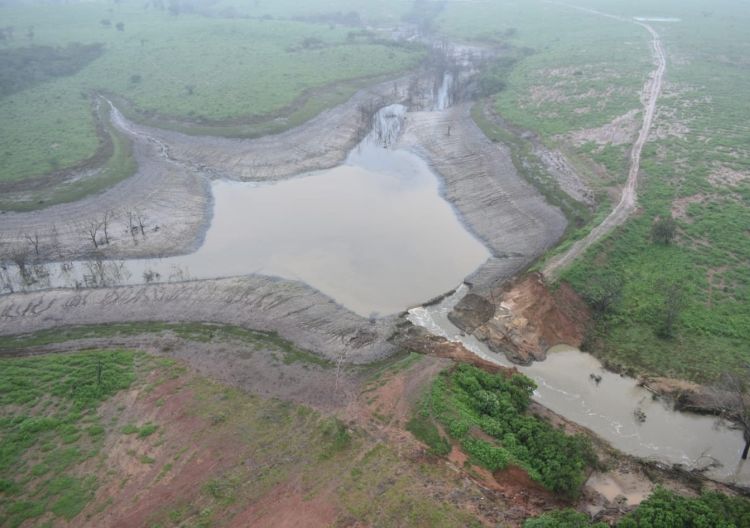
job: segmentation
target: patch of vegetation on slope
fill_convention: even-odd
[[[95,173],[86,177],[72,180],[63,185],[56,183],[57,171],[46,178],[42,177],[43,184],[37,189],[21,193],[17,196],[10,192],[7,196],[0,195],[0,210],[22,212],[63,203],[73,202],[91,194],[104,190],[133,175],[137,169],[130,139],[111,124],[109,112],[110,106],[102,102],[94,111],[95,118],[98,122],[97,133],[100,137],[100,145],[93,157],[78,163],[78,167],[84,166],[95,168]],[[0,181],[0,190],[4,187],[12,189],[19,184],[11,181],[5,185]],[[50,165],[59,168],[57,158],[50,158]]]
[[[69,521],[78,515],[92,498],[97,486],[96,476],[77,474],[76,467],[88,460],[98,456],[103,446],[104,428],[97,410],[102,402],[130,386],[134,379],[134,353],[126,351],[92,352],[27,359],[0,359],[0,370],[3,374],[0,380],[0,439],[0,519],[3,525],[17,527],[28,519],[40,517],[61,518]]]
[[[708,492],[696,498],[683,497],[662,488],[657,488],[655,492],[632,512],[615,524],[616,528],[673,528],[696,527],[729,528],[741,528],[750,525],[750,500],[738,497],[732,497],[714,492]],[[549,513],[535,519],[529,519],[523,524],[524,528],[606,528],[608,524],[591,522],[589,515],[568,510]]]
[[[437,454],[444,454],[449,451],[447,441],[429,421],[436,420],[452,438],[460,442],[462,449],[470,456],[472,461],[493,471],[505,469],[510,465],[516,465],[527,471],[530,477],[554,492],[576,497],[584,483],[586,468],[595,463],[595,456],[588,440],[581,436],[569,436],[537,417],[527,413],[535,385],[531,379],[517,373],[507,378],[501,374],[491,374],[472,366],[462,364],[444,373],[433,382],[421,405],[418,416],[412,420],[409,428]]]
[[[553,136],[580,129],[602,126],[632,109],[640,107],[639,93],[651,68],[647,34],[637,26],[603,18],[599,19],[562,5],[533,1],[519,5],[508,2],[476,3],[449,3],[438,19],[438,28],[451,37],[473,40],[502,41],[534,52],[520,61],[507,78],[507,89],[499,93],[495,102],[497,112],[513,124],[541,135],[545,141],[553,141]]]

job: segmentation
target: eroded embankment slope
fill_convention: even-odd
[[[441,112],[417,112],[408,114],[406,131],[398,145],[416,151],[426,159],[442,179],[442,194],[454,207],[467,228],[486,244],[493,256],[468,279],[476,291],[486,291],[499,281],[506,279],[525,267],[555,243],[565,231],[567,220],[559,209],[548,204],[537,190],[523,180],[516,170],[507,147],[491,142],[483,133],[470,116],[470,104],[463,104]]]
[[[256,139],[238,139],[204,136],[196,136],[129,123],[128,127],[132,135],[152,138],[168,146],[168,156],[178,162],[203,172],[209,177],[246,181],[269,181],[285,179],[306,172],[333,167],[342,163],[348,154],[369,130],[371,117],[380,108],[394,103],[406,101],[416,76],[406,76],[361,90],[345,103],[325,111],[303,124],[285,132]]]
[[[371,362],[391,354],[395,348],[387,340],[393,328],[394,318],[371,321],[350,312],[322,294],[301,283],[259,276],[240,278],[81,290],[57,290],[0,296],[0,335],[11,335],[70,325],[149,321],[212,322],[231,324],[254,330],[274,332],[301,347],[331,360],[358,363]]]

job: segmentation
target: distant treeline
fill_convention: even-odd
[[[72,43],[65,47],[37,46],[4,49],[0,49],[0,96],[7,96],[53,78],[72,75],[100,56],[105,49],[101,43],[89,44]]]

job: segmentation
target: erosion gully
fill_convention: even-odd
[[[202,247],[190,255],[158,259],[54,263],[36,275],[34,289],[81,287],[224,277],[257,273],[304,281],[358,314],[371,317],[397,313],[449,290],[489,258],[489,251],[466,230],[449,203],[440,197],[440,180],[417,154],[394,147],[409,117],[408,108],[391,104],[374,115],[372,131],[349,155],[344,165],[273,183],[251,183],[217,180],[212,183],[214,214]],[[624,453],[704,471],[713,479],[750,486],[750,469],[739,461],[743,434],[711,417],[679,412],[638,385],[634,379],[606,371],[594,357],[569,347],[553,348],[545,361],[517,368],[538,383],[535,399],[561,416],[586,427]],[[437,304],[409,309],[407,317],[413,324],[462,345],[481,358],[509,367],[506,357],[492,352],[473,336],[464,334],[449,321],[448,314],[469,289],[463,284],[455,292]],[[433,111],[443,111],[452,105],[457,84],[456,72],[446,72],[435,88]],[[113,122],[122,130],[133,133],[125,119],[113,107]],[[17,292],[24,279],[17,273]],[[165,145],[160,154],[169,159],[168,149]]]

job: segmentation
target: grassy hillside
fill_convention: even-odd
[[[680,22],[651,22],[661,35],[668,55],[667,77],[654,129],[643,153],[638,214],[563,275],[589,300],[600,295],[603,285],[613,290],[615,303],[601,316],[589,347],[611,363],[639,371],[706,381],[750,359],[746,343],[750,338],[750,174],[750,106],[738,103],[750,93],[750,44],[745,35],[750,19],[748,4],[730,1],[712,3],[667,1],[658,3],[609,0],[604,2],[584,1],[575,4],[627,17],[675,17]],[[599,192],[603,204],[626,177],[628,151],[640,118],[639,92],[652,66],[647,32],[636,25],[541,2],[516,3],[500,2],[490,5],[449,5],[441,18],[442,31],[465,38],[496,39],[509,37],[517,45],[534,49],[507,77],[507,88],[494,99],[497,112],[514,125],[537,132],[546,144],[564,151]],[[654,244],[650,235],[655,220],[672,216],[677,221],[677,233],[671,245]],[[663,331],[670,312],[676,313],[672,332]],[[632,110],[634,114],[619,121],[614,120]]]
[[[411,458],[403,447],[376,440],[362,429],[321,414],[308,407],[250,395],[190,373],[181,363],[132,351],[113,350],[0,360],[3,377],[0,389],[0,526],[51,526],[68,520],[73,525],[121,525],[154,527],[248,525],[260,526],[295,525],[315,526],[348,525],[354,520],[373,526],[479,526],[472,516],[458,510],[453,501],[440,499],[445,490],[461,490],[457,477],[445,469]]]
[[[348,39],[350,27],[308,22],[282,20],[211,18],[186,11],[176,15],[140,2],[100,3],[90,2],[63,6],[0,7],[4,27],[14,28],[0,40],[0,65],[18,76],[18,58],[30,55],[40,56],[40,65],[59,62],[60,50],[68,50],[72,42],[87,45],[101,44],[101,55],[92,58],[90,51],[68,68],[37,67],[24,86],[0,98],[0,181],[17,180],[68,167],[93,154],[98,144],[88,96],[93,90],[112,93],[130,100],[139,111],[199,121],[213,121],[252,116],[267,116],[283,110],[308,90],[339,81],[396,72],[413,65],[420,57],[419,53],[402,48],[378,44],[367,38]],[[81,56],[88,47],[78,46]],[[321,111],[319,106],[307,112]]]
[[[736,2],[712,3],[709,9],[696,2],[663,2],[659,8],[620,3],[612,6],[625,14],[675,16],[682,22],[656,25],[664,40],[669,59],[667,78],[654,133],[644,152],[639,215],[569,271],[565,277],[584,293],[592,274],[606,269],[622,287],[622,301],[599,328],[600,340],[592,344],[594,350],[613,362],[651,372],[705,381],[715,378],[721,371],[734,369],[750,359],[747,343],[750,338],[750,183],[750,108],[737,102],[750,91],[750,45],[744,33],[750,21],[750,9]],[[650,237],[655,218],[674,217],[677,223],[677,235],[670,245],[655,244]],[[658,336],[667,316],[671,284],[678,287],[678,312],[673,335]]]

